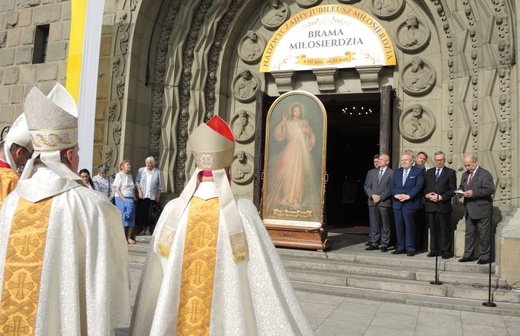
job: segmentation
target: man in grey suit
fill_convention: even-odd
[[[393,175],[393,170],[387,166],[391,160],[387,154],[382,154],[379,156],[378,169],[373,171],[367,185],[366,191],[368,196],[368,204],[372,219],[370,223],[371,237],[371,245],[366,248],[366,250],[374,250],[379,249],[378,241],[381,241],[381,252],[387,252],[390,241],[390,225],[392,206],[392,202],[390,188],[390,182]]]
[[[378,165],[380,153],[373,156],[373,162],[374,168],[371,169],[367,172],[364,184],[364,191],[368,198],[368,195],[367,188],[371,178],[372,174],[372,173],[376,172],[376,175],[379,170],[379,163]],[[373,220],[372,217],[372,213],[369,207],[369,229],[368,240],[365,246],[370,246],[372,238],[371,240],[372,235],[370,227]]]
[[[479,247],[480,251],[479,259],[477,263],[482,265],[491,262],[490,244],[491,232],[491,219],[493,207],[493,203],[492,196],[495,189],[491,173],[479,166],[476,154],[466,154],[463,161],[466,171],[462,176],[461,181],[459,197],[464,197],[466,231],[465,236],[465,249],[463,257],[458,262],[466,262],[473,261],[474,248],[477,229],[479,233],[480,243]]]

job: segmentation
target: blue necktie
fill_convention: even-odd
[[[440,176],[441,170],[442,169],[438,168],[437,169],[435,177],[435,181],[437,182],[438,181]]]
[[[403,185],[405,184],[408,174],[408,169],[404,169],[403,171],[402,184]]]

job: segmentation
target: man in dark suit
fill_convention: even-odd
[[[422,190],[424,182],[424,169],[412,166],[413,159],[411,154],[403,154],[401,157],[401,167],[395,171],[391,180],[390,187],[393,198],[393,209],[396,227],[397,247],[393,254],[398,254],[407,253],[408,256],[414,256],[416,252],[415,235],[416,215],[423,205],[422,196]]]
[[[392,200],[390,190],[390,182],[393,175],[393,170],[388,167],[391,158],[386,154],[380,154],[377,169],[373,171],[367,185],[366,191],[368,196],[368,204],[372,220],[370,224],[371,236],[371,245],[366,248],[366,250],[374,250],[379,249],[379,240],[381,244],[381,252],[387,252],[390,241],[390,220]]]
[[[379,154],[375,154],[373,158],[373,162],[374,168],[369,169],[366,175],[365,181],[364,184],[364,188],[365,194],[369,197],[367,190],[368,184],[370,181],[372,174],[374,171],[378,171],[379,167]],[[365,245],[365,246],[369,246],[371,245],[372,237],[371,228],[373,225],[372,213],[369,208],[369,228],[368,241]]]
[[[415,234],[416,238],[416,245],[417,251],[427,250],[428,242],[428,233],[426,220],[425,209],[424,205],[425,201],[423,199],[423,205],[417,213],[417,220],[415,229],[417,230]],[[428,158],[428,154],[423,151],[419,151],[415,156],[412,165],[421,168],[425,169],[425,173],[430,168],[426,164]]]
[[[427,170],[425,174],[425,183],[423,193],[425,197],[425,209],[427,221],[430,229],[430,252],[427,256],[429,257],[442,256],[443,259],[448,259],[453,257],[453,234],[450,221],[452,208],[451,199],[455,195],[456,183],[456,174],[454,170],[445,166],[445,154],[441,151],[434,153],[435,168]]]
[[[465,249],[463,257],[458,262],[466,262],[473,261],[474,248],[477,229],[479,233],[480,243],[479,247],[480,251],[478,264],[488,264],[491,260],[490,248],[491,230],[491,219],[493,207],[493,203],[492,196],[495,189],[492,174],[478,165],[478,160],[476,154],[466,154],[464,157],[464,166],[467,170],[462,176],[459,197],[464,197],[466,234],[465,232]]]

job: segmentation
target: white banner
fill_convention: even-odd
[[[105,0],[88,0],[86,16],[82,60],[80,84],[78,102],[78,139],[80,151],[79,169],[86,168],[91,170],[93,163],[93,156],[94,134],[96,106],[99,60],[100,54],[101,33],[102,27],[104,6]],[[91,175],[95,175],[93,171]]]

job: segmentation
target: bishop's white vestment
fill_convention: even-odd
[[[130,314],[129,293],[130,286],[127,245],[121,225],[120,213],[106,196],[67,178],[61,178],[47,168],[40,168],[32,178],[19,181],[16,189],[5,199],[0,215],[0,303],[0,333],[18,335],[112,335],[116,326],[123,324]]]
[[[190,229],[190,217],[201,217],[200,222],[206,221],[203,211],[191,212],[194,202],[204,203],[218,197],[214,182],[201,182],[181,216],[178,224],[169,221],[181,202],[177,198],[166,205],[157,224],[148,253],[134,307],[130,333],[135,336],[154,335],[180,335],[188,333],[195,335],[235,336],[240,335],[255,336],[268,336],[313,335],[313,331],[303,312],[277,252],[253,203],[244,199],[236,200],[247,242],[248,253],[245,260],[235,263],[229,237],[222,213],[217,214],[217,224],[214,235],[210,229],[201,229],[204,224],[198,223]],[[208,260],[196,260],[187,253],[201,253],[197,249],[198,240],[209,239],[214,236],[214,255],[205,251]],[[197,320],[201,315],[207,330],[203,332],[181,331],[193,320],[193,328],[199,327]],[[205,295],[210,292],[208,300],[191,300],[195,297]],[[191,287],[186,286],[186,277],[192,282]],[[189,262],[191,267],[185,268]]]

